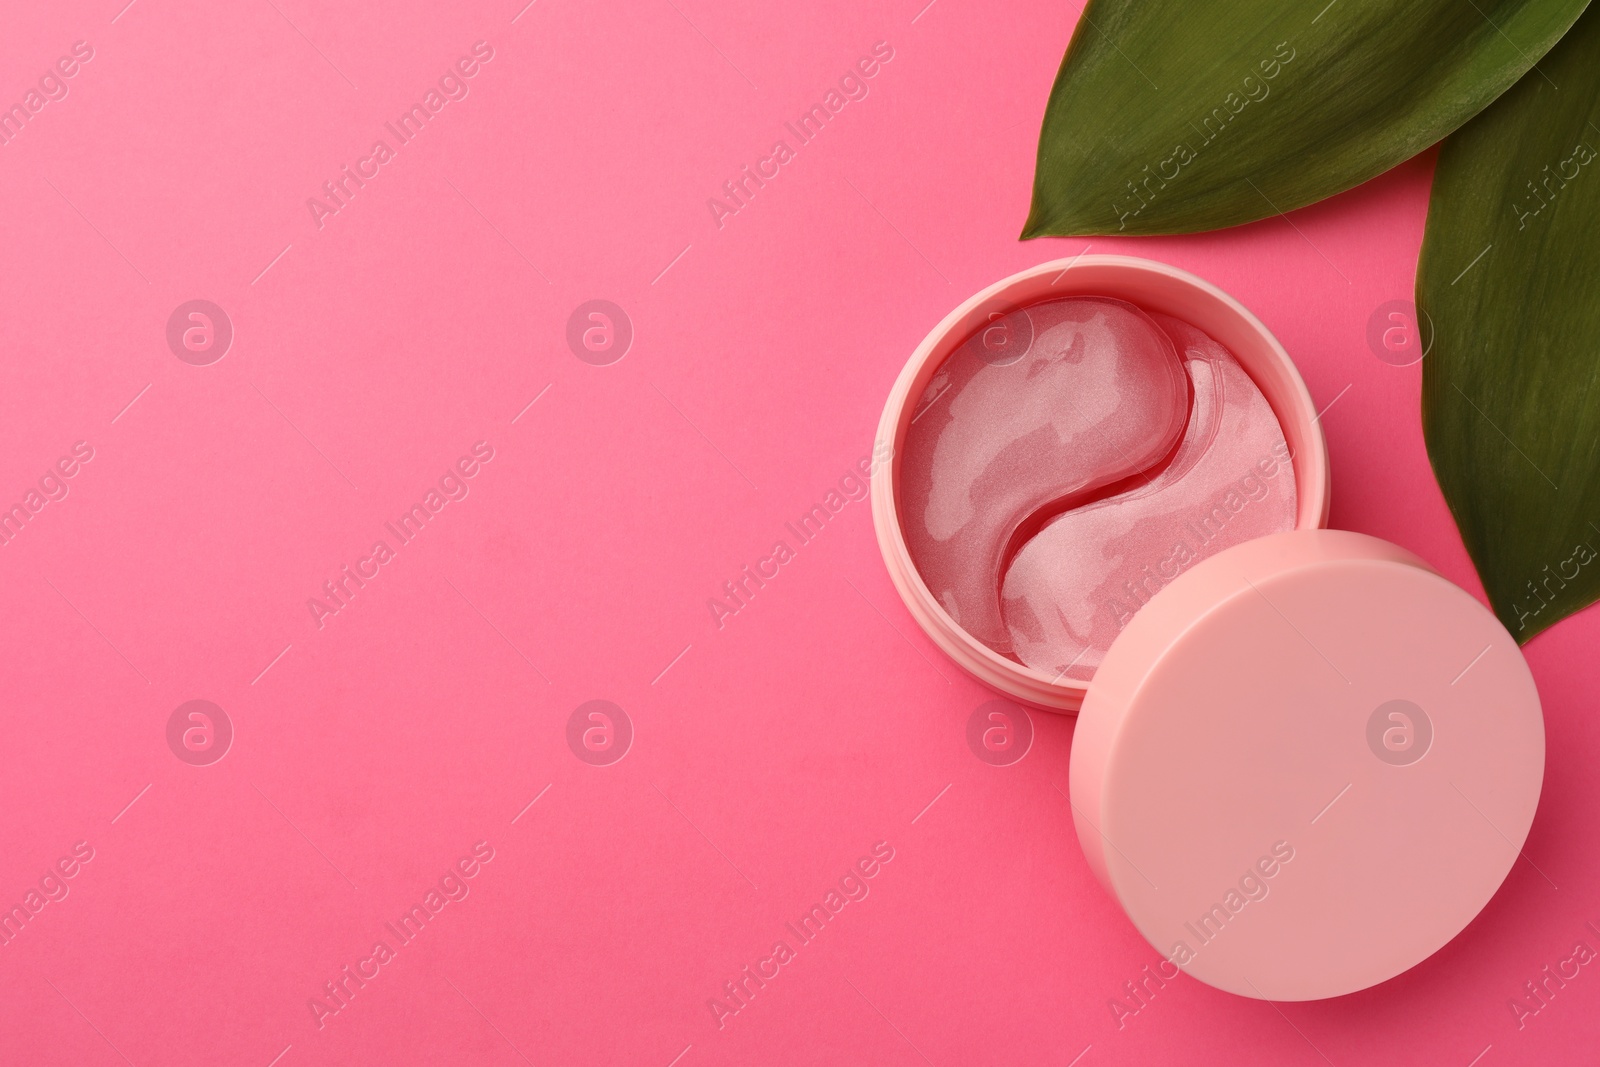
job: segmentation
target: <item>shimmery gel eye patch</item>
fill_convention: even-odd
[[[901,512],[909,552],[929,590],[964,630],[998,652],[1010,653],[1011,639],[1001,613],[1000,584],[1013,540],[1026,524],[1090,498],[1095,491],[1153,467],[1177,444],[1188,416],[1189,386],[1172,339],[1148,314],[1125,302],[1102,298],[1069,298],[1044,302],[1010,312],[980,329],[946,360],[929,384],[907,432],[901,463]]]
[[[1177,344],[1191,381],[1192,407],[1181,444],[1166,465],[1135,487],[1068,511],[1052,519],[1018,551],[1005,573],[1002,589],[1003,613],[1015,656],[1029,666],[1075,680],[1088,681],[1118,633],[1151,596],[1189,566],[1232,545],[1295,527],[1297,496],[1290,456],[1279,422],[1263,395],[1227,349],[1193,326],[1165,316],[1155,316]]]

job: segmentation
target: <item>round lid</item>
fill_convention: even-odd
[[[1442,947],[1482,909],[1516,861],[1535,812],[1543,778],[1544,734],[1538,694],[1517,644],[1487,608],[1404,549],[1366,535],[1317,529],[1285,533],[1242,544],[1201,562],[1157,593],[1118,637],[1098,670],[1078,718],[1071,757],[1070,790],[1077,831],[1090,865],[1152,946],[1189,975],[1230,992],[1268,1000],[1314,1000],[1364,989],[1404,971]]]

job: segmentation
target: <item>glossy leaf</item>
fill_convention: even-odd
[[[1589,0],[1211,0],[1088,0],[1052,90],[1039,141],[1032,208],[1022,235],[1185,233],[1220,228],[1284,213],[1355,186],[1428,147],[1471,118],[1512,84],[1563,35]]]
[[[1529,75],[1445,143],[1439,155],[1417,282],[1417,304],[1434,326],[1433,346],[1423,363],[1423,426],[1433,467],[1497,614],[1520,642],[1600,598],[1600,139],[1600,10],[1598,6]]]

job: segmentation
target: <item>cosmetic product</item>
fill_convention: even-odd
[[[1062,510],[1095,489],[1136,475],[1168,453],[1182,431],[1190,400],[1183,370],[1169,334],[1142,311],[1119,300],[1055,299],[1015,310],[979,328],[937,368],[908,427],[898,470],[907,544],[921,577],[938,603],[963,630],[999,653],[1011,650],[1000,604],[1001,569],[1014,536],[1028,519]]]
[[[1156,317],[1181,350],[1191,385],[1188,423],[1175,454],[1158,469],[1139,473],[1133,488],[1063,512],[1025,542],[1008,565],[1002,587],[1003,614],[1015,656],[1030,667],[1088,682],[1112,641],[1153,594],[1187,568],[1231,545],[1295,527],[1296,493],[1287,444],[1271,406],[1229,352],[1201,331],[1169,316]]]
[[[1486,607],[1407,550],[1365,534],[1328,530],[1329,465],[1317,411],[1288,354],[1261,322],[1225,292],[1177,268],[1129,257],[1087,256],[1035,266],[985,289],[953,310],[917,348],[892,389],[878,432],[871,496],[876,535],[892,581],[916,623],[954,662],[991,689],[1034,708],[1077,713],[1068,778],[1074,825],[1089,867],[1151,945],[1174,967],[1221,990],[1265,1000],[1313,1000],[1365,989],[1413,967],[1460,933],[1496,891],[1521,853],[1542,789],[1545,742],[1538,692],[1517,643]],[[1080,381],[1088,341],[1049,333],[1064,326],[1086,332],[1096,313],[1106,317],[1101,359],[1128,389]],[[1149,321],[1174,342],[1167,365],[1132,324]],[[1062,419],[1082,390],[1095,393],[1094,419]],[[1016,381],[988,373],[1023,365],[1043,338],[1036,371]],[[943,529],[971,532],[958,548],[929,548]],[[1097,434],[1129,449],[1114,461],[1088,443]],[[1177,430],[1162,367],[1179,372]],[[1116,411],[1151,420],[1130,426]]]

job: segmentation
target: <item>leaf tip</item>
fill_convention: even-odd
[[[1036,200],[1032,206],[1018,240],[1028,240],[1040,237],[1103,236],[1107,231],[1097,227],[1089,220],[1075,215],[1071,212],[1043,206]]]

